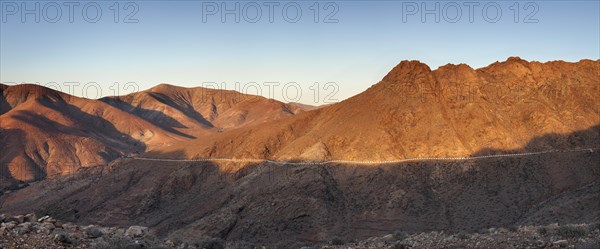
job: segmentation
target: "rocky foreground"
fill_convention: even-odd
[[[0,249],[9,248],[117,248],[179,248],[183,249],[204,248],[208,249],[225,248],[325,248],[338,249],[395,248],[562,248],[595,249],[600,248],[600,223],[563,225],[553,224],[542,226],[526,226],[510,228],[494,228],[484,229],[475,233],[448,233],[436,231],[412,234],[398,232],[380,237],[372,237],[365,240],[346,242],[340,239],[332,239],[324,244],[301,243],[265,245],[252,244],[241,242],[226,242],[217,238],[210,238],[188,242],[158,239],[152,235],[146,227],[140,226],[132,226],[128,228],[104,227],[93,225],[82,226],[68,222],[64,223],[49,216],[38,218],[34,213],[9,217],[0,213]]]
[[[0,249],[9,248],[104,248],[161,248],[163,243],[165,248],[177,248],[173,242],[167,241],[158,241],[149,234],[147,227],[137,226],[130,226],[129,228],[105,227],[92,225],[82,226],[68,222],[64,223],[49,216],[44,216],[38,219],[34,213],[24,215],[19,215],[10,217],[0,214]]]
[[[395,249],[406,248],[565,248],[588,249],[596,249],[600,248],[600,223],[591,224],[563,225],[553,224],[545,226],[532,226],[514,227],[509,229],[501,228],[493,228],[485,229],[476,233],[448,233],[435,231],[431,232],[412,234],[397,233],[388,235],[381,237],[374,237],[363,241],[335,246],[332,248],[352,248],[356,249],[369,248],[391,248]],[[329,244],[337,244],[335,240]]]

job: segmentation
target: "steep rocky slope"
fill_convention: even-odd
[[[234,91],[209,89],[200,87],[188,88],[162,84],[148,90],[119,97],[108,97],[101,100],[127,112],[133,113],[165,129],[188,136],[198,136],[206,133],[206,129],[218,128],[219,131],[251,125],[255,125],[264,122],[291,116],[301,108],[263,97],[243,94]]]
[[[38,179],[53,175],[70,172],[80,167],[103,164],[117,157],[121,154],[137,151],[143,151],[145,146],[143,142],[148,142],[143,137],[144,133],[151,130],[156,134],[155,138],[168,137],[170,135],[134,116],[103,103],[74,97],[35,85],[20,85],[5,88],[2,93],[4,105],[3,112],[0,116],[0,141],[2,152],[0,156],[0,164],[3,178],[12,178],[20,180],[29,180]],[[128,119],[127,123],[119,122]]]
[[[521,148],[534,137],[553,132],[566,133],[588,128],[600,123],[599,104],[597,94],[600,90],[600,61],[583,60],[575,63],[556,61],[544,63],[525,61],[513,56],[504,62],[497,62],[481,69],[473,69],[464,64],[443,66],[433,71],[426,65],[417,61],[403,61],[379,82],[364,92],[342,102],[275,122],[230,131],[225,133],[156,150],[157,154],[166,154],[177,151],[183,151],[183,157],[231,157],[322,160],[332,159],[383,160],[417,157],[446,156],[467,156],[485,148],[504,149]],[[528,146],[532,150],[542,150],[556,148],[571,148],[574,141],[558,141],[552,145],[540,144]],[[584,146],[593,142],[586,137],[580,137]]]
[[[287,105],[277,101],[228,91],[210,90],[199,88],[189,89],[166,85],[160,85],[147,91],[124,96],[94,100],[75,97],[37,85],[22,84],[14,86],[0,85],[0,189],[16,182],[16,180],[29,181],[71,172],[81,167],[105,164],[125,154],[140,153],[150,148],[163,146],[231,128],[240,127],[288,116],[294,115]]]

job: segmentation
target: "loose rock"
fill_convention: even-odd
[[[566,240],[559,240],[552,243],[555,246],[563,247],[567,247],[568,245],[568,241]]]
[[[131,237],[142,237],[148,230],[148,228],[147,227],[139,226],[130,226],[125,233],[126,236]]]
[[[37,221],[37,217],[35,213],[31,213],[24,216],[24,222],[35,222]]]
[[[54,237],[54,241],[62,243],[70,244],[72,242],[71,240],[66,234],[60,233],[61,234],[56,234]]]
[[[95,226],[91,225],[92,226],[88,226],[83,229],[85,234],[88,238],[94,239],[102,236],[103,234],[103,233],[100,229]]]

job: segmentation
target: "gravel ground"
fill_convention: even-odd
[[[331,245],[330,248],[351,248],[355,249],[372,248],[490,248],[566,248],[589,249],[600,249],[600,223],[593,224],[580,224],[562,225],[554,224],[543,226],[526,226],[508,229],[502,228],[492,228],[481,231],[477,233],[464,233],[450,234],[443,232],[432,232],[413,234],[396,233],[387,235],[382,237],[373,237],[359,242],[340,245]],[[330,244],[339,244],[341,241],[331,241]]]
[[[303,244],[255,245],[242,242],[226,242],[221,239],[210,238],[188,242],[155,239],[146,227],[132,226],[128,228],[110,227],[104,227],[92,225],[83,226],[71,223],[64,223],[48,216],[38,218],[33,214],[21,215],[9,217],[0,214],[0,249],[11,248],[83,248],[112,249],[125,248],[129,249],[142,248],[172,248],[189,249],[198,248],[216,249],[223,248],[320,248],[345,249],[388,248],[394,249],[407,248],[556,248],[600,249],[600,223],[563,225],[553,224],[542,226],[525,226],[506,229],[502,228],[491,228],[482,230],[476,233],[458,233],[452,234],[437,231],[412,234],[398,232],[379,237],[372,237],[362,241],[345,243],[339,239],[333,239],[325,244]]]

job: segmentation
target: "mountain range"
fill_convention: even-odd
[[[13,86],[0,85],[0,143],[2,152],[0,156],[0,171],[5,183],[15,180],[30,181],[69,173],[83,167],[105,164],[123,155],[134,153],[141,153],[147,150],[233,129],[257,124],[294,115],[303,111],[303,106],[292,104],[287,104],[257,96],[246,95],[231,91],[196,88],[185,88],[162,84],[145,91],[117,97],[108,97],[96,100],[80,98],[37,85],[21,84]]]
[[[575,63],[556,61],[543,63],[526,61],[512,56],[507,61],[494,63],[484,68],[474,69],[465,64],[440,66],[436,71],[417,61],[403,61],[395,67],[379,82],[362,93],[341,102],[319,108],[278,101],[232,91],[201,88],[186,88],[163,84],[141,92],[95,100],[76,97],[36,85],[0,86],[0,140],[3,152],[0,156],[0,172],[6,181],[15,180],[30,181],[72,172],[81,167],[105,164],[123,155],[138,154],[161,158],[236,158],[294,160],[389,160],[419,157],[441,157],[468,156],[487,148],[507,150],[521,148],[533,138],[549,133],[568,133],[589,128],[600,123],[598,93],[600,89],[599,71],[600,61],[583,60]],[[590,146],[597,142],[582,137],[572,141],[555,141],[550,144],[537,144],[528,149],[539,150]]]
[[[339,103],[317,107],[279,101],[230,91],[201,88],[186,88],[163,84],[141,92],[95,100],[76,97],[36,85],[0,86],[0,211],[12,214],[31,212],[73,222],[111,226],[145,225],[156,236],[181,240],[211,238],[265,244],[281,242],[287,247],[298,242],[322,243],[333,238],[364,239],[400,231],[473,231],[495,227],[599,222],[600,142],[600,60],[532,62],[513,57],[476,69],[464,64],[442,66],[434,70],[419,61],[402,61],[378,82],[363,92]],[[351,161],[379,161],[434,157],[473,157],[468,160],[424,160],[364,165]],[[258,159],[248,163],[236,163],[196,160],[209,158]],[[348,159],[345,163],[298,164]],[[508,154],[512,157],[479,157]]]
[[[600,92],[599,61],[583,60],[576,63],[557,61],[544,63],[528,62],[517,57],[512,57],[504,62],[497,62],[481,69],[473,69],[464,64],[456,65],[449,64],[432,71],[427,65],[416,61],[403,61],[389,72],[382,80],[362,93],[336,104],[258,126],[249,126],[210,136],[205,139],[188,141],[169,147],[156,149],[157,154],[171,154],[187,158],[223,157],[315,160],[342,159],[349,160],[389,160],[419,157],[457,157],[468,156],[485,148],[507,150],[524,147],[532,138],[549,133],[568,133],[589,128],[600,123],[598,93]],[[556,148],[570,148],[574,146],[587,146],[599,142],[583,138],[576,141],[557,141],[551,144],[537,144],[529,148],[534,151]]]

